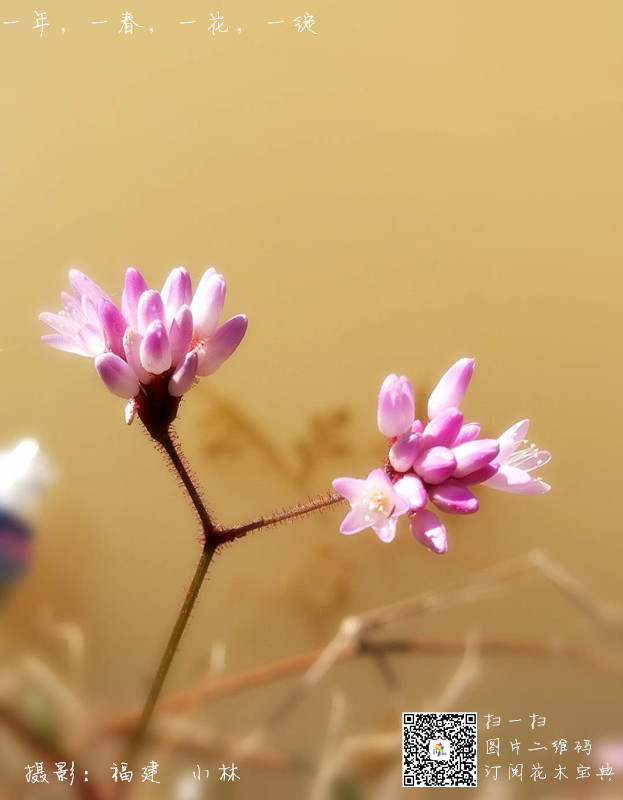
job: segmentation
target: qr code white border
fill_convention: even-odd
[[[402,788],[476,788],[478,784],[477,757],[478,751],[478,739],[477,712],[402,712],[402,732],[403,736],[402,743]],[[472,762],[473,766],[473,776],[474,782],[468,786],[453,786],[446,784],[436,784],[416,783],[416,776],[411,772],[405,773],[405,731],[413,726],[419,718],[432,718],[444,716],[462,718],[463,724],[474,726],[474,750]]]

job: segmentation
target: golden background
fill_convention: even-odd
[[[95,714],[124,709],[142,699],[197,559],[198,543],[192,512],[138,424],[125,428],[122,401],[104,391],[89,360],[51,351],[39,342],[38,311],[57,310],[69,267],[81,267],[118,301],[125,267],[135,264],[157,288],[170,269],[182,263],[197,281],[205,267],[215,265],[228,279],[227,314],[248,313],[250,330],[235,357],[191,392],[182,406],[178,435],[215,514],[225,523],[240,522],[326,489],[337,475],[363,476],[376,465],[382,442],[375,425],[376,395],[387,372],[407,374],[424,396],[456,358],[474,355],[478,366],[463,408],[493,436],[524,416],[532,418],[531,437],[554,456],[542,474],[554,489],[543,497],[521,497],[480,489],[481,511],[469,518],[447,518],[451,551],[439,558],[413,541],[404,521],[392,546],[381,544],[370,530],[349,538],[337,533],[343,510],[252,536],[217,557],[166,689],[170,692],[196,683],[215,642],[224,642],[228,674],[326,644],[344,617],[444,585],[539,547],[606,602],[623,605],[621,586],[621,288],[623,5],[612,1],[417,0],[413,3],[219,2],[228,34],[209,35],[210,4],[135,2],[130,9],[101,0],[47,4],[48,27],[40,38],[32,10],[13,0],[2,0],[0,18],[21,24],[0,26],[0,139],[3,282],[0,340],[3,382],[0,438],[4,447],[27,435],[38,437],[59,475],[40,512],[34,568],[5,604],[0,627],[6,660],[26,651],[65,671],[62,643],[50,633],[50,618],[78,625],[86,640],[82,687]],[[620,676],[563,659],[482,655],[478,675],[450,709],[502,714],[506,718],[547,714],[546,740],[622,737]],[[332,690],[345,693],[347,735],[397,730],[400,710],[417,710],[439,698],[461,659],[461,652],[394,658],[403,704],[395,707],[369,659],[334,669],[271,739],[272,746],[314,757],[323,749]],[[399,630],[410,636],[561,639],[619,656],[618,643],[536,571],[491,598],[415,618]],[[319,461],[300,490],[235,430],[236,452],[214,453],[213,397],[229,400],[263,432],[293,470],[310,418],[346,408],[345,453]],[[198,717],[223,734],[244,735],[268,715],[292,684],[282,682],[209,705]],[[211,797],[307,797],[309,779],[251,768],[228,796],[212,776]],[[523,780],[518,797],[582,796],[572,777],[581,757],[572,753],[570,787]],[[26,752],[4,760],[6,786],[22,786]],[[131,37],[116,33],[127,9],[142,26]],[[292,20],[308,10],[318,33],[297,32]],[[526,726],[517,737],[528,746],[538,737]],[[590,796],[604,788],[593,776]]]

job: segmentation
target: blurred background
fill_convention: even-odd
[[[3,382],[0,446],[9,449],[27,435],[38,439],[58,476],[39,509],[31,570],[3,599],[0,618],[1,696],[38,731],[34,743],[5,725],[0,742],[0,797],[67,797],[54,776],[48,742],[81,748],[80,763],[113,789],[109,768],[118,758],[118,738],[101,736],[101,726],[142,701],[195,565],[199,548],[194,516],[163,461],[137,424],[125,427],[122,401],[103,390],[91,362],[42,346],[37,312],[59,309],[69,267],[81,267],[118,301],[125,268],[133,264],[158,288],[172,267],[184,264],[196,281],[207,266],[216,266],[228,279],[227,314],[248,313],[250,331],[235,357],[184,400],[177,429],[185,452],[218,520],[231,525],[326,490],[336,475],[364,476],[378,463],[384,444],[375,426],[377,389],[389,371],[408,375],[420,391],[420,407],[442,373],[460,356],[474,356],[478,366],[463,408],[492,437],[523,417],[531,417],[531,438],[554,456],[541,474],[554,488],[546,496],[520,497],[481,488],[478,515],[448,519],[450,551],[437,557],[412,540],[405,523],[390,547],[368,530],[350,538],[337,533],[344,509],[248,537],[216,558],[164,693],[169,695],[325,647],[345,618],[431,591],[442,597],[451,585],[483,587],[476,573],[540,549],[548,553],[547,570],[523,561],[491,590],[406,619],[374,635],[412,642],[415,651],[336,664],[264,738],[262,754],[245,760],[236,749],[292,692],[297,675],[236,686],[229,694],[198,701],[161,723],[142,760],[159,762],[161,786],[131,783],[136,797],[350,798],[407,796],[400,786],[400,711],[474,711],[480,714],[479,798],[621,797],[621,775],[600,781],[598,745],[613,747],[623,775],[620,620],[623,543],[621,536],[621,267],[623,7],[613,0],[522,2],[430,0],[390,4],[224,0],[218,5],[136,0],[131,9],[99,0],[48,3],[42,37],[34,12],[11,0],[1,2],[0,37],[3,300],[0,335]],[[485,714],[500,715],[500,759],[485,752]],[[25,784],[25,766],[45,761],[51,786]],[[220,765],[237,763],[240,781],[218,781]],[[508,763],[524,762],[524,781],[508,780]],[[228,31],[210,33],[210,15],[219,12]],[[571,751],[558,759],[551,742],[567,738]],[[142,27],[118,33],[127,10]],[[530,766],[541,761],[548,780],[530,780]],[[298,31],[293,20],[308,13],[314,26]],[[591,779],[576,780],[576,767],[591,763]],[[567,764],[569,781],[554,780],[556,764]],[[546,716],[546,727],[532,731],[530,714]],[[572,751],[583,740],[592,740],[592,753]],[[501,765],[497,783],[484,767]],[[528,753],[537,741],[549,751]]]

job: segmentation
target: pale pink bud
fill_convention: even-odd
[[[188,391],[192,386],[196,378],[198,363],[198,354],[194,351],[187,354],[183,361],[174,373],[171,378],[168,385],[168,391],[171,396],[176,397],[180,397]]]
[[[478,500],[469,489],[459,484],[445,483],[441,485],[433,487],[429,490],[429,499],[441,510],[448,513],[461,514],[467,514],[477,512],[479,505]]]
[[[141,295],[138,306],[138,329],[141,333],[145,334],[151,323],[158,321],[165,324],[165,314],[163,302],[159,292],[155,290],[148,290]]]
[[[453,473],[454,477],[460,478],[478,470],[487,465],[495,459],[499,452],[499,442],[495,439],[481,439],[455,446],[452,451],[456,459],[456,468]]]
[[[139,382],[137,376],[128,364],[120,357],[112,353],[106,353],[95,358],[95,367],[98,374],[108,390],[114,394],[125,399],[130,399],[138,393],[139,389]]]
[[[123,357],[124,353],[123,348],[123,338],[127,325],[127,321],[112,301],[103,298],[99,300],[98,309],[98,313],[108,348],[117,355]]]
[[[444,447],[433,447],[420,455],[416,460],[414,464],[414,470],[419,475],[428,483],[433,484],[441,483],[452,475],[456,467],[456,459],[452,451]]]
[[[454,443],[454,446],[477,439],[480,434],[481,428],[480,424],[475,422],[467,423],[462,426],[458,434]]]
[[[230,357],[239,345],[246,332],[248,321],[246,315],[238,315],[229,319],[218,328],[211,337],[202,343],[198,348],[199,363],[197,372],[198,376],[206,376],[216,371],[226,359]]]
[[[431,420],[449,408],[458,408],[470,382],[474,370],[475,362],[472,358],[462,358],[453,365],[442,377],[430,396],[428,403],[428,415]]]
[[[440,446],[449,447],[454,444],[456,438],[463,424],[463,415],[457,408],[449,408],[442,412],[429,422],[424,430],[422,444],[424,448],[429,448],[433,446]]]
[[[407,432],[398,437],[390,449],[389,454],[389,460],[393,468],[398,472],[407,472],[412,466],[421,449],[422,435],[416,432]]]
[[[397,437],[409,430],[414,420],[414,412],[415,408],[413,387],[407,377],[390,374],[384,380],[379,394],[377,412],[377,421],[380,432],[385,436],[389,438]]]
[[[226,292],[226,285],[223,276],[213,270],[208,270],[203,276],[197,288],[191,304],[191,308],[193,315],[195,334],[197,339],[205,339],[211,336],[216,330],[223,306]]]
[[[142,366],[149,372],[153,374],[161,374],[171,367],[171,353],[169,345],[168,336],[164,324],[159,320],[154,320],[148,327],[143,337],[140,347],[140,358]]]
[[[171,350],[172,364],[177,365],[184,357],[189,350],[193,335],[193,318],[192,313],[188,305],[184,305],[177,312],[171,324],[169,335],[169,341]]]
[[[190,306],[192,298],[192,288],[190,274],[182,267],[178,267],[170,272],[164,284],[161,295],[165,310],[167,321],[171,322],[182,306]]]
[[[121,306],[123,315],[127,320],[129,325],[136,329],[138,326],[138,318],[137,313],[139,300],[142,294],[148,290],[147,284],[139,271],[132,267],[126,270],[125,276],[124,289],[122,295],[122,302]]]
[[[494,461],[478,469],[463,476],[459,480],[459,482],[464,485],[468,485],[480,483],[487,481],[498,473],[499,468],[497,462]]]
[[[445,553],[448,548],[447,534],[445,527],[434,513],[422,508],[411,517],[410,527],[414,537],[432,551],[438,553]]]
[[[413,475],[408,475],[398,481],[394,484],[394,490],[407,499],[410,510],[417,510],[421,509],[426,505],[427,499],[426,489],[419,478]]]
[[[140,357],[140,348],[143,338],[141,334],[132,328],[127,328],[123,338],[123,346],[125,355],[125,359],[136,374],[141,383],[147,384],[151,381],[152,377],[148,371],[143,367]]]

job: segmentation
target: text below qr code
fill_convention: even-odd
[[[455,713],[403,713],[403,787],[477,787],[477,713]]]

